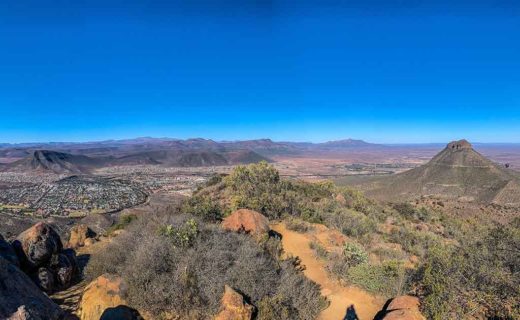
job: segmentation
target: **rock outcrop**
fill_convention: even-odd
[[[259,213],[255,211],[247,209],[239,209],[234,212],[229,216],[224,219],[222,223],[222,227],[227,230],[238,232],[242,232],[250,234],[257,236],[266,234],[270,231],[269,225],[269,221],[266,217]]]
[[[114,275],[106,274],[100,276],[92,282],[86,287],[80,302],[80,320],[100,320],[104,314],[105,319],[112,319],[107,317],[113,313],[120,312],[128,314],[126,311],[122,310],[117,311],[111,309],[126,305],[125,297],[126,286],[122,278]]]
[[[62,312],[58,306],[40,290],[30,278],[16,266],[2,257],[0,257],[0,319],[17,320],[51,320],[60,319]]]
[[[5,240],[1,234],[0,235],[0,257],[2,257],[13,264],[17,266],[19,266],[19,261],[15,251],[14,250],[10,243],[9,243]]]
[[[93,238],[95,237],[95,234],[87,225],[83,224],[79,224],[74,226],[73,226],[70,231],[70,237],[68,243],[68,247],[70,248],[77,249],[80,247],[84,246],[85,244],[86,239]]]
[[[76,258],[74,250],[70,249],[63,250],[63,246],[60,237],[50,224],[40,222],[20,234],[13,243],[12,245],[20,263],[21,268],[41,289],[47,293],[52,293],[60,289],[64,289],[70,286],[74,277],[78,274],[78,270]]]
[[[252,317],[254,311],[254,307],[250,305],[245,302],[243,296],[230,287],[226,285],[224,293],[222,300],[222,310],[215,318],[215,320],[250,320]]]
[[[63,289],[69,287],[74,277],[78,272],[77,262],[74,250],[65,250],[61,253],[57,254],[53,256],[51,262],[49,266],[55,278],[56,282],[56,288]]]
[[[417,297],[409,296],[399,296],[391,300],[391,301],[383,312],[384,314],[383,320],[427,320],[421,313],[419,309],[419,300]]]
[[[20,261],[20,264],[25,271],[35,270],[44,265],[48,264],[53,254],[59,253],[63,247],[59,234],[55,231],[51,225],[43,222],[39,222],[32,227],[21,233],[12,244]]]

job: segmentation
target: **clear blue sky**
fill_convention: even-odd
[[[213,0],[159,1],[46,1],[2,0],[0,7],[0,142],[55,141],[77,141],[144,136],[188,138],[243,139],[267,137],[275,140],[320,141],[352,137],[374,142],[443,142],[457,138],[486,142],[520,142],[520,2],[512,0],[468,1],[372,1],[368,0],[340,1]]]

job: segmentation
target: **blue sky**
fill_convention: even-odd
[[[221,140],[268,138],[275,140],[322,141],[352,137],[380,143],[441,142],[461,138],[483,142],[520,142],[520,3],[513,1],[382,1],[331,1],[194,0],[178,1],[7,1],[0,2],[0,142],[55,141],[78,141],[145,136],[186,138],[203,137]]]

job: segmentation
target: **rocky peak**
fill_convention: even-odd
[[[472,145],[467,140],[463,139],[462,140],[454,141],[453,141],[449,143],[448,142],[447,149],[452,150],[468,149],[472,149]]]

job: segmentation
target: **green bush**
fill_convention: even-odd
[[[194,219],[190,219],[183,224],[179,226],[175,226],[171,224],[164,226],[159,227],[159,233],[164,236],[169,238],[175,246],[187,247],[191,245],[195,239],[198,233],[198,224]]]
[[[209,196],[195,195],[183,202],[182,208],[182,212],[195,215],[200,217],[206,221],[216,222],[222,220],[223,215],[222,210],[220,206],[217,201],[213,200]]]
[[[361,246],[354,243],[346,242],[343,249],[343,254],[346,260],[348,261],[350,266],[354,266],[368,262],[368,255],[366,251]]]
[[[407,278],[406,271],[401,262],[392,260],[381,263],[381,265],[373,265],[366,263],[362,263],[349,268],[346,279],[351,283],[356,285],[370,292],[382,295],[388,297],[393,297],[401,294],[406,291]]]
[[[416,208],[416,207],[409,203],[403,202],[405,203],[398,203],[393,205],[393,208],[403,217],[408,220],[421,221],[427,222],[432,220],[432,214],[427,208],[423,207]]]
[[[428,318],[435,319],[457,318],[485,316],[487,318],[516,319],[520,317],[520,271],[519,263],[520,259],[520,229],[511,224],[510,226],[500,226],[490,229],[487,233],[471,238],[457,247],[435,246],[430,249],[424,263],[418,271],[417,282],[420,287],[424,297],[423,302],[424,310]]]
[[[121,215],[118,222],[112,226],[107,230],[107,234],[109,234],[109,235],[118,230],[120,230],[124,229],[134,221],[138,218],[135,214],[124,214],[126,215]]]
[[[347,209],[342,208],[332,212],[323,214],[323,219],[325,224],[331,227],[333,227],[339,230],[344,234],[350,237],[361,238],[367,235],[370,235],[376,232],[378,224],[376,220],[362,213]]]
[[[429,248],[436,245],[440,243],[440,237],[428,232],[422,232],[412,229],[407,226],[403,226],[392,230],[388,238],[390,242],[401,244],[404,250],[408,252],[421,257],[425,255]]]

